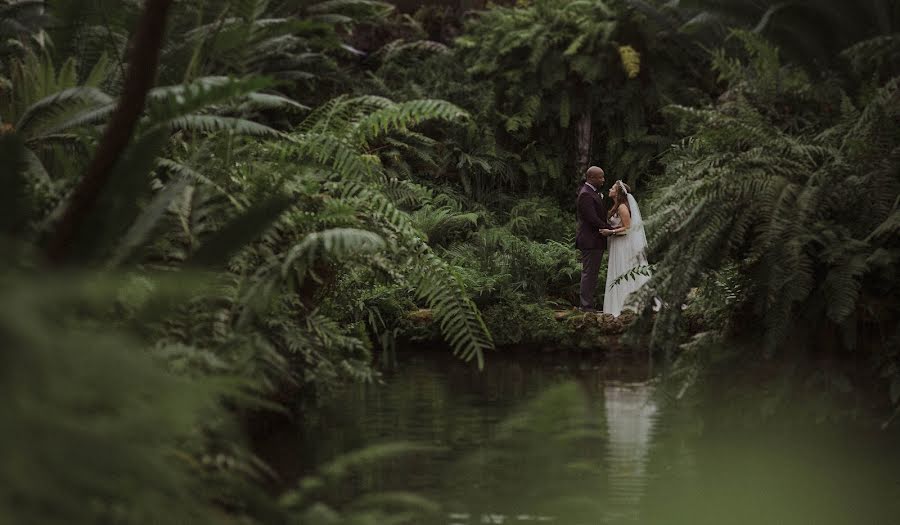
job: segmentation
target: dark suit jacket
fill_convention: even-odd
[[[605,249],[608,240],[599,233],[599,229],[609,229],[606,205],[601,195],[586,184],[583,184],[578,193],[577,200],[577,215],[578,223],[576,237],[576,247],[582,250]]]

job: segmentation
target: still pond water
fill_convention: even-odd
[[[345,453],[391,442],[410,442],[435,447],[426,453],[404,454],[358,472],[339,489],[342,495],[405,491],[428,497],[440,507],[423,522],[447,525],[551,523],[557,525],[620,523],[669,524],[801,524],[900,525],[900,443],[895,432],[881,431],[875,421],[817,423],[801,406],[790,416],[760,419],[758,402],[724,407],[673,399],[671,390],[658,378],[646,356],[602,360],[554,355],[492,358],[483,371],[435,353],[407,357],[383,378],[385,384],[350,388],[328,406],[318,421],[304,429],[283,429],[270,437],[264,454],[288,485],[313,471],[309,465],[321,465]]]

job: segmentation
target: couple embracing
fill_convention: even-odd
[[[630,193],[630,188],[621,180],[617,181],[610,187],[608,194],[612,202],[608,208],[601,192],[605,179],[604,171],[595,165],[586,171],[586,181],[578,192],[577,201],[578,224],[576,238],[576,247],[581,251],[582,269],[580,287],[580,306],[583,311],[595,312],[594,296],[603,255],[608,246],[609,258],[602,312],[618,316],[629,303],[630,295],[641,287],[650,277],[637,275],[614,284],[619,277],[636,267],[647,265],[645,254],[647,243],[642,218],[635,199]]]

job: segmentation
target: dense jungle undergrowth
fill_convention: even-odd
[[[889,0],[819,1],[526,0],[469,12],[435,2],[408,13],[371,0],[145,0],[1,0],[0,10],[0,192],[2,409],[0,521],[14,523],[153,523],[163,507],[169,523],[386,523],[398,515],[377,501],[333,509],[320,498],[354,464],[417,451],[412,446],[378,449],[322,467],[320,478],[274,497],[263,488],[271,470],[250,452],[241,423],[248,413],[290,411],[301,418],[315,413],[317,400],[348,382],[373,381],[404,345],[436,341],[479,368],[490,354],[521,346],[599,348],[600,334],[625,329],[576,315],[559,322],[555,313],[574,305],[580,269],[574,243],[574,195],[586,166],[596,164],[633,187],[648,221],[650,279],[642,294],[663,299],[665,309],[636,311],[628,333],[671,365],[674,392],[719,395],[724,377],[787,377],[792,387],[764,393],[768,408],[800,391],[876,404],[888,424],[900,406],[900,92],[900,5]],[[399,521],[415,522],[418,510],[412,502]]]

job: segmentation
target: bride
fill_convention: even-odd
[[[608,222],[612,229],[600,229],[601,234],[608,237],[609,260],[603,308],[603,312],[618,316],[629,301],[629,295],[636,291],[649,280],[648,276],[635,273],[613,285],[618,278],[630,270],[640,266],[647,267],[645,252],[647,245],[642,218],[636,201],[630,193],[630,188],[620,180],[614,183],[609,191],[609,196],[614,202],[609,211]]]

